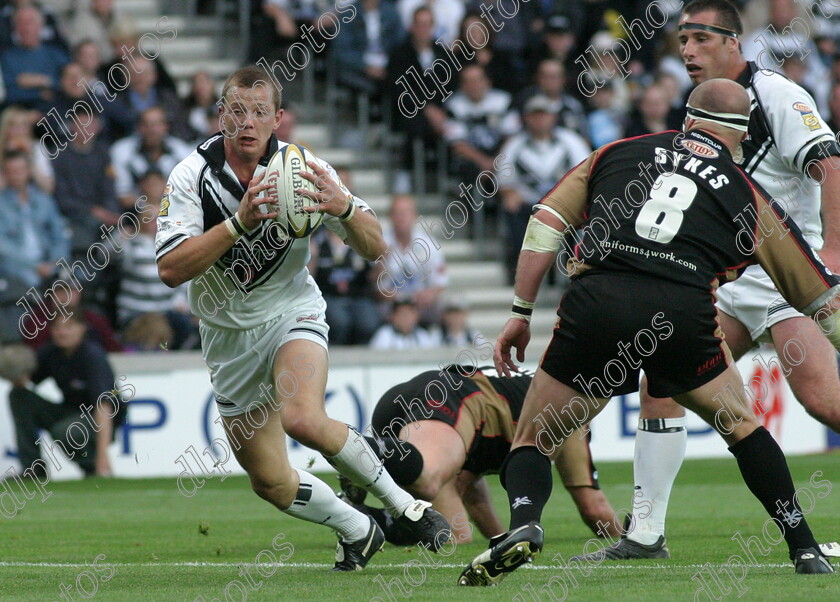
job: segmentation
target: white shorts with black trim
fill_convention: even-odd
[[[203,356],[209,370],[219,415],[234,416],[242,414],[253,408],[270,402],[264,390],[275,391],[272,374],[274,360],[277,350],[290,340],[311,340],[327,349],[329,328],[325,320],[326,304],[322,298],[316,302],[296,307],[261,325],[250,329],[230,329],[217,327],[201,322],[200,329]]]
[[[745,326],[754,342],[771,342],[769,327],[787,319],[805,316],[790,305],[781,295],[766,272],[758,265],[750,265],[738,279],[719,288],[717,292],[717,308],[727,314],[734,317]]]

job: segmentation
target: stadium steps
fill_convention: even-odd
[[[144,19],[154,15],[160,15],[158,0],[118,0],[115,4],[115,8],[120,14],[130,16],[136,19]]]
[[[206,62],[208,57],[213,56],[215,49],[215,45],[213,40],[210,36],[198,35],[180,35],[175,38],[167,41],[161,45],[161,54],[166,64],[180,63],[188,61],[199,61]]]
[[[173,62],[167,61],[167,68],[174,79],[178,82],[187,82],[186,88],[189,89],[189,81],[196,72],[201,71],[206,71],[216,80],[222,81],[240,66],[240,61],[233,59],[214,59],[209,61],[206,58],[194,60],[184,61],[180,60]],[[179,83],[179,90],[184,86]]]
[[[295,136],[298,141],[311,149],[320,156],[326,149],[332,152],[347,151],[352,163],[354,155],[358,154],[348,149],[342,149],[335,147],[330,147],[330,141],[329,130],[326,125],[319,123],[310,123],[298,123],[295,129]]]
[[[165,30],[175,30],[178,36],[186,35],[188,21],[184,16],[175,14],[161,12],[157,7],[157,2],[148,2],[153,6],[148,12],[146,11],[131,15],[135,25],[140,33],[155,32],[159,20],[166,15]],[[116,3],[117,10],[121,9],[121,3]],[[160,29],[165,25],[161,24]]]

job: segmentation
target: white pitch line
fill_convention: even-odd
[[[237,568],[244,564],[254,564],[246,562],[231,563],[213,562],[197,562],[171,562],[127,563],[111,562],[106,564],[111,566],[136,568],[155,567]],[[706,564],[695,564],[683,565],[658,563],[654,564],[610,564],[592,567],[593,569],[632,570],[644,569],[653,570],[691,568],[696,569],[705,568]],[[0,567],[35,567],[58,568],[89,568],[93,565],[78,563],[64,563],[0,561]],[[260,563],[261,566],[284,568],[320,568],[325,569],[332,568],[333,564],[305,562],[292,562],[290,563]],[[756,565],[749,565],[749,568],[790,568],[792,564],[772,563],[765,563]],[[556,565],[529,565],[523,568],[527,570],[551,570],[558,571],[562,568]],[[429,569],[463,569],[465,564],[455,564],[425,565]],[[378,568],[403,568],[406,563],[373,564],[367,569],[372,571]],[[725,566],[724,564],[710,564],[714,568]]]

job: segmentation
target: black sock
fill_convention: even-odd
[[[542,511],[551,494],[552,488],[551,461],[535,447],[527,446],[517,448],[508,454],[500,470],[500,479],[508,494],[511,514],[509,526],[511,530],[533,521],[540,521]]]
[[[749,489],[761,502],[770,516],[776,520],[776,524],[781,528],[792,560],[796,549],[814,547],[818,545],[801,511],[801,507],[795,497],[795,489],[785,457],[778,444],[764,427],[760,427],[751,434],[729,448],[737,460],[743,478]]]
[[[422,472],[424,464],[423,458],[418,449],[409,442],[386,437],[377,438],[366,436],[364,438],[383,463],[386,470],[398,485],[405,486],[412,484],[417,480]]]
[[[370,515],[383,531],[386,541],[394,545],[401,546],[411,546],[415,544],[417,540],[416,535],[410,530],[402,526],[386,511],[382,508],[377,508],[365,506],[365,512]]]

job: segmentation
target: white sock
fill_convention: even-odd
[[[343,540],[350,542],[360,540],[365,537],[370,527],[370,519],[337,497],[330,487],[312,474],[299,469],[295,469],[299,475],[300,483],[296,497],[290,507],[283,511],[293,517],[318,524],[323,524],[331,528],[340,534]]]
[[[626,537],[639,543],[650,545],[655,543],[660,536],[665,534],[665,522],[668,504],[673,483],[684,459],[687,440],[687,434],[684,427],[685,419],[668,419],[668,426],[681,424],[679,432],[665,432],[653,426],[642,427],[642,419],[636,435],[634,459],[634,478],[635,482],[633,515],[635,524]],[[682,421],[675,424],[672,420]]]
[[[351,427],[348,427],[348,436],[342,448],[337,455],[330,457],[325,457],[339,472],[347,477],[356,484],[364,488],[379,499],[392,516],[399,517],[409,505],[415,501],[414,497],[399,487],[360,433]]]

